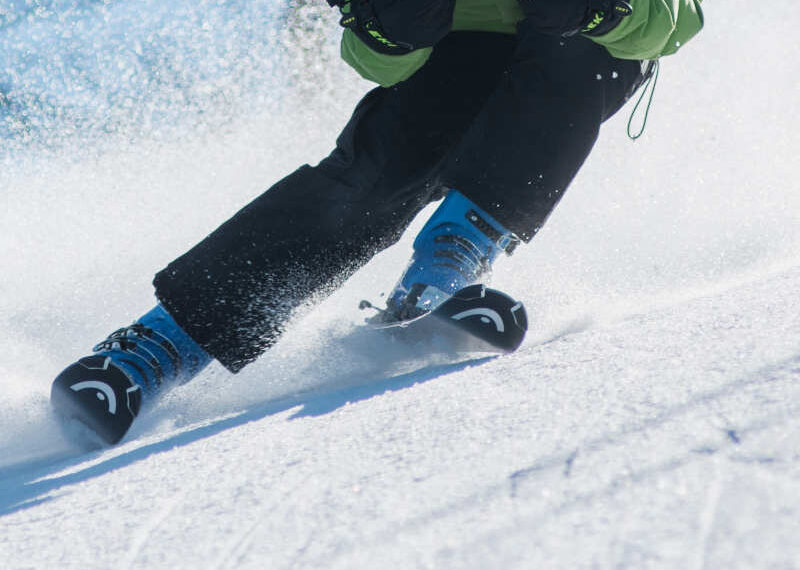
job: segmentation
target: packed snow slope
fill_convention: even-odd
[[[707,30],[676,56],[665,60],[645,136],[633,144],[624,135],[631,104],[606,125],[593,154],[535,242],[498,264],[493,283],[524,300],[532,323],[528,338],[516,354],[498,358],[438,355],[363,330],[357,302],[390,289],[409,255],[416,222],[402,242],[374,259],[331,297],[299,314],[280,344],[236,377],[216,366],[149,407],[119,447],[92,453],[71,451],[48,412],[49,381],[102,337],[152,307],[151,275],[287,172],[325,156],[366,85],[336,59],[336,16],[325,5],[304,7],[269,1],[190,2],[0,0],[0,257],[0,565],[3,569],[458,568],[796,569],[800,567],[800,198],[796,174],[800,118],[791,108],[800,89],[797,3],[780,0],[754,14],[749,1],[707,3]]]

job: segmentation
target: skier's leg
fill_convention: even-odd
[[[503,225],[527,241],[540,229],[587,157],[597,137],[601,123],[614,114],[644,81],[646,65],[641,62],[615,59],[604,48],[584,37],[561,38],[540,34],[524,21],[519,26],[519,42],[511,67],[449,160],[442,175],[444,183],[462,192]]]
[[[119,330],[95,347],[95,353],[66,368],[54,381],[51,400],[58,412],[88,426],[108,444],[121,439],[139,411],[143,393],[146,397],[169,383],[188,380],[214,358],[233,371],[237,371],[275,341],[294,308],[345,278],[376,252],[395,241],[412,218],[436,194],[435,174],[444,155],[461,137],[496,86],[517,42],[512,36],[466,32],[454,34],[442,42],[429,62],[412,78],[390,89],[375,89],[363,99],[339,139],[335,151],[316,168],[304,166],[264,193],[186,254],[155,276],[156,295],[161,303],[130,326]]]
[[[445,161],[441,175],[443,184],[454,189],[416,239],[414,257],[389,298],[387,311],[382,317],[390,320],[410,318],[433,308],[462,287],[482,280],[501,251],[514,247],[516,239],[530,240],[543,223],[584,161],[596,139],[600,124],[620,107],[644,79],[641,62],[616,60],[603,48],[584,38],[563,38],[541,35],[523,22],[519,30],[520,41],[508,71],[458,146]]]
[[[364,98],[337,142],[336,150],[316,168],[304,166],[264,193],[186,254],[158,274],[154,280],[160,304],[129,327],[116,331],[89,356],[68,367],[53,381],[52,402],[58,411],[87,425],[107,443],[117,443],[137,416],[142,397],[171,382],[187,380],[214,358],[235,372],[275,341],[292,310],[312,296],[348,276],[369,257],[398,238],[410,220],[436,193],[435,175],[445,153],[458,142],[495,87],[517,42],[512,36],[466,32],[452,35],[442,42],[429,62],[414,77],[390,89],[375,89]]]
[[[203,241],[158,274],[154,281],[157,297],[184,330],[209,353],[232,371],[238,371],[277,339],[291,312],[303,302],[346,278],[374,254],[397,240],[414,215],[434,197],[437,187],[434,178],[442,158],[462,136],[499,81],[517,41],[509,35],[464,32],[452,34],[437,47],[428,63],[412,78],[392,88],[372,90],[362,101],[339,139],[335,151],[317,167],[304,166],[261,195]]]

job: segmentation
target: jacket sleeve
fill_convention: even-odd
[[[343,34],[341,44],[341,57],[364,78],[386,87],[391,86],[410,77],[425,63],[432,52],[432,48],[422,48],[403,55],[385,55],[372,50],[365,44],[350,30],[346,29]]]
[[[615,28],[605,35],[590,38],[608,49],[614,57],[633,60],[653,59],[674,53],[703,28],[703,15],[699,0],[629,0],[633,8],[633,14],[626,18]]]

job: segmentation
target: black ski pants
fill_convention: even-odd
[[[333,289],[378,252],[396,242],[417,213],[449,187],[458,189],[526,242],[538,231],[581,166],[597,138],[600,125],[623,105],[645,78],[642,62],[615,59],[603,48],[583,37],[561,38],[542,35],[522,21],[517,36],[482,32],[453,32],[438,44],[428,62],[411,78],[395,86],[371,90],[357,106],[334,151],[316,167],[302,166],[250,203],[201,242],[156,275],[154,282],[158,299],[180,324],[206,351],[235,373],[277,341],[293,310],[313,297]]]

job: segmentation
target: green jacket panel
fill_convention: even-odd
[[[512,34],[516,34],[516,27],[518,22],[525,18],[517,0],[457,0],[453,16],[453,23],[452,30],[457,31],[487,31]]]
[[[427,48],[416,50],[404,55],[387,55],[376,52],[367,47],[350,29],[345,29],[341,40],[341,57],[365,79],[378,83],[384,87],[388,87],[407,79],[417,71],[427,60],[433,48]]]
[[[635,11],[608,34],[591,39],[607,48],[613,56],[623,59],[653,59],[674,53],[703,27],[703,16],[699,0],[629,0]],[[349,30],[345,30],[342,38],[341,51],[342,58],[364,78],[388,87],[408,78],[427,61],[433,48],[424,48],[401,56],[380,54],[371,50]],[[517,0],[456,0],[452,30],[457,31],[485,31],[516,34],[516,24],[525,17]]]
[[[424,48],[401,56],[381,54],[373,51],[357,38],[351,30],[345,29],[342,37],[341,48],[341,57],[364,78],[388,87],[408,78],[427,61],[433,48]],[[516,0],[457,0],[453,18],[453,31],[485,31],[512,34],[516,33],[516,25],[524,16]]]
[[[633,14],[625,19],[614,29],[602,36],[590,38],[608,49],[612,56],[623,59],[655,59],[662,56],[672,54],[699,32],[703,25],[703,15],[699,0],[640,0],[631,4],[634,9]]]

